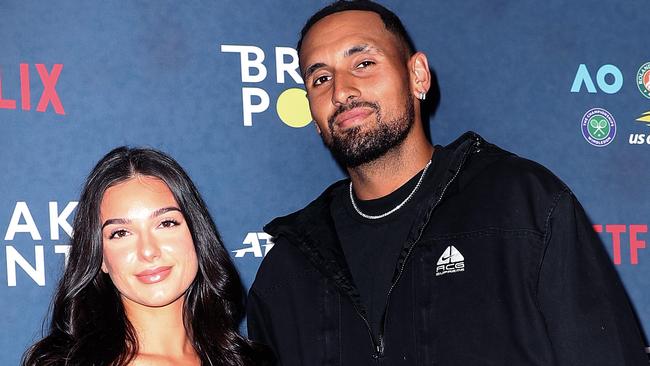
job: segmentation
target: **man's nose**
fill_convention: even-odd
[[[349,103],[353,100],[361,96],[361,92],[356,84],[354,76],[350,75],[342,74],[337,74],[333,80],[333,86],[332,103],[336,106],[344,105]]]

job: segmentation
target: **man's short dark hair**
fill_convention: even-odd
[[[297,50],[300,54],[303,39],[307,33],[316,22],[328,16],[339,12],[355,10],[364,11],[369,11],[378,14],[383,22],[386,29],[397,37],[403,48],[407,57],[410,57],[415,51],[414,45],[404,26],[398,16],[390,10],[379,4],[369,0],[339,0],[323,8],[310,17],[302,29],[300,38],[297,45]]]

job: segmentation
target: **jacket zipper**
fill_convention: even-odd
[[[368,320],[359,310],[356,305],[354,307],[357,314],[361,317],[365,324],[369,334],[373,348],[375,351],[374,355],[373,353],[373,358],[378,358],[377,355],[379,352],[379,346],[372,332],[372,330]],[[382,352],[383,354],[383,349]]]
[[[430,220],[433,212],[442,200],[448,188],[458,175],[470,152],[468,152],[459,166],[454,175],[447,183],[443,189],[438,200],[430,211],[431,213],[426,221],[421,228],[416,239],[410,247],[406,255],[395,280],[392,284],[387,294],[383,317],[381,324],[377,344],[375,341],[367,319],[364,317],[357,311],[363,318],[369,330],[373,344],[375,347],[375,353],[372,357],[376,359],[383,357],[385,348],[384,341],[385,324],[387,320],[391,294],[394,289],[401,278],[408,260],[412,252],[422,236],[424,231]],[[480,151],[480,139],[476,138],[473,144],[477,152]]]

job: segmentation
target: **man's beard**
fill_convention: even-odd
[[[401,144],[409,133],[414,123],[415,115],[413,104],[413,97],[407,93],[403,114],[399,115],[388,121],[383,120],[381,107],[376,103],[361,101],[354,101],[344,106],[339,107],[328,120],[328,125],[331,132],[331,141],[324,141],[337,161],[345,167],[354,168],[373,161],[383,156],[392,149]],[[335,132],[334,127],[335,120],[338,115],[357,107],[372,108],[376,117],[376,126],[356,126],[341,132]],[[372,129],[363,131],[363,127]]]

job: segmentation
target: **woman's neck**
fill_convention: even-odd
[[[150,307],[134,303],[127,299],[123,300],[126,314],[135,331],[138,342],[138,350],[133,365],[160,364],[166,364],[193,365],[199,365],[200,361],[185,327],[183,317],[183,297],[170,304],[162,307]]]

